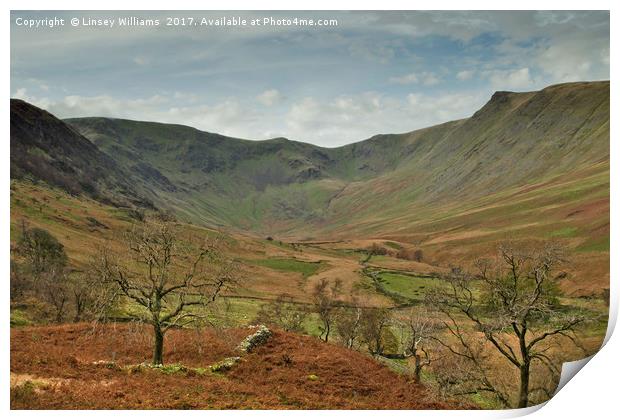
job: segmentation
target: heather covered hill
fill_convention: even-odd
[[[169,371],[124,367],[141,363],[149,351],[149,334],[144,330],[133,330],[127,325],[103,325],[94,329],[90,324],[74,324],[61,326],[12,329],[11,334],[11,408],[82,409],[206,409],[432,409],[473,408],[453,401],[442,401],[423,387],[381,365],[369,356],[337,345],[325,343],[316,338],[278,331],[262,346],[243,356],[241,362],[230,370],[222,373],[208,373],[206,367],[229,355],[236,354],[235,345],[251,329],[219,330],[178,330],[171,333],[168,355],[171,362]],[[110,358],[113,351],[116,356],[115,364],[95,363]]]

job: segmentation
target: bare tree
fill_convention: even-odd
[[[78,322],[86,320],[100,320],[104,319],[108,311],[117,303],[115,298],[116,294],[114,289],[111,289],[102,281],[94,270],[90,269],[85,271],[74,270],[68,276],[68,286],[69,296],[72,302],[74,311],[73,322]]]
[[[32,290],[32,282],[30,277],[24,271],[24,267],[11,257],[10,264],[10,296],[11,300],[19,299],[25,296],[28,292]]]
[[[361,335],[362,319],[362,308],[357,307],[357,299],[353,298],[353,306],[349,307],[342,307],[338,309],[335,319],[335,328],[344,344],[348,348],[353,348]]]
[[[295,302],[291,296],[287,294],[282,294],[277,297],[275,301],[262,305],[257,315],[256,322],[268,324],[272,323],[282,328],[286,331],[300,332],[304,331],[303,325],[308,316],[308,308],[304,305]]]
[[[93,288],[97,285],[89,280],[87,276],[74,275],[72,279],[72,285],[71,289],[74,306],[74,317],[73,322],[78,322],[82,321],[85,314],[93,303]]]
[[[369,262],[373,256],[378,255],[384,255],[388,254],[388,253],[387,249],[383,247],[379,244],[377,243],[373,243],[372,245],[362,251],[366,252],[366,257],[362,260],[362,264],[365,264]]]
[[[419,383],[421,374],[424,367],[429,366],[434,359],[430,352],[434,342],[433,338],[439,331],[441,327],[431,312],[422,314],[412,309],[407,316],[396,321],[400,331],[400,341],[404,358],[413,358],[414,362],[413,378]]]
[[[52,266],[39,274],[38,285],[38,293],[43,299],[53,307],[54,313],[53,318],[56,323],[61,323],[63,322],[70,303],[70,289],[67,280],[67,269],[62,266]]]
[[[558,245],[551,243],[517,246],[511,242],[500,245],[498,256],[493,260],[480,260],[476,262],[479,274],[475,277],[460,269],[453,269],[451,275],[446,278],[448,288],[429,294],[429,302],[447,317],[443,324],[453,340],[449,341],[438,337],[434,338],[454,354],[465,358],[484,371],[483,364],[471,344],[472,333],[467,331],[466,319],[494,350],[519,371],[519,388],[516,407],[527,407],[530,401],[530,376],[533,362],[540,363],[551,371],[556,370],[549,353],[560,338],[579,345],[574,332],[575,328],[587,319],[583,314],[566,311],[558,304],[559,290],[552,274],[560,264],[566,262],[564,250]],[[500,391],[493,386],[487,374],[485,390],[499,395]]]
[[[388,342],[391,337],[389,335],[389,328],[391,320],[389,310],[382,308],[364,308],[362,312],[361,331],[362,338],[368,347],[368,351],[373,355],[379,355],[383,354],[388,344],[393,344]]]
[[[16,284],[11,288],[22,294],[27,288],[37,297],[53,307],[53,320],[58,323],[63,321],[70,302],[70,293],[67,281],[68,271],[67,267],[68,259],[63,246],[52,233],[40,228],[27,228],[26,222],[22,221],[22,231],[14,249],[16,256],[20,258],[20,262],[12,261],[12,280]]]
[[[23,259],[32,278],[34,283],[37,283],[41,275],[47,271],[56,270],[60,267],[66,267],[68,259],[63,246],[54,236],[44,229],[38,228],[32,228],[28,229],[26,223],[22,220],[22,232],[17,242],[15,249],[16,254]]]
[[[171,223],[152,222],[135,227],[126,236],[126,260],[116,255],[108,248],[102,248],[94,267],[105,282],[117,288],[120,294],[134,303],[141,309],[135,316],[142,322],[152,326],[154,334],[153,357],[152,362],[155,366],[163,364],[164,335],[169,329],[186,326],[205,316],[205,307],[216,300],[223,292],[236,283],[239,268],[235,262],[224,255],[222,238],[206,239],[200,243],[181,240],[180,232],[176,232]]]
[[[510,375],[497,375],[497,364],[493,362],[493,358],[485,338],[480,335],[472,335],[461,341],[455,340],[449,348],[440,346],[437,350],[438,357],[434,358],[432,367],[439,390],[444,395],[455,397],[481,394],[493,398],[500,406],[509,407],[510,403],[509,391],[512,378]]]
[[[312,296],[314,304],[314,310],[318,315],[322,324],[321,329],[320,338],[327,342],[332,329],[335,317],[335,311],[339,296],[341,292],[342,284],[341,279],[336,279],[331,286],[327,279],[321,279],[320,282],[315,285]]]

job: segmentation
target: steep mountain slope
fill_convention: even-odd
[[[363,185],[351,183],[331,204],[330,219],[351,216],[350,202],[365,203],[355,214],[363,216],[382,214],[384,219],[403,215],[408,210],[441,206],[452,203],[464,204],[510,188],[544,181],[593,166],[605,170],[603,163],[609,162],[609,84],[605,82],[591,83],[576,83],[553,86],[537,92],[519,94],[504,92],[497,92],[487,104],[470,118],[462,121],[443,137],[429,141],[427,132],[419,131],[403,135],[405,145],[417,145],[417,151],[393,172],[373,179]]]
[[[11,178],[24,178],[29,177],[35,180],[42,180],[53,186],[59,187],[73,194],[85,194],[104,202],[121,206],[152,207],[152,203],[132,185],[131,175],[119,167],[116,162],[68,125],[47,112],[20,100],[11,99],[11,123],[10,146]]]
[[[395,227],[388,224],[392,220],[409,215],[414,218],[450,203],[472,203],[491,194],[580,170],[609,161],[609,81],[555,85],[537,92],[519,93],[497,92],[485,106],[470,118],[398,135],[378,135],[362,142],[332,149],[281,139],[256,142],[230,138],[182,126],[101,118],[86,118],[67,120],[73,127],[118,161],[124,169],[140,178],[140,183],[155,192],[157,205],[173,208],[183,218],[210,225],[223,225],[265,233],[279,233],[297,237],[351,234],[355,232],[380,234],[391,233]]]

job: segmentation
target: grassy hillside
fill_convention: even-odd
[[[609,161],[609,82],[557,84],[538,92],[521,93],[497,92],[485,106],[470,118],[400,135],[379,135],[362,142],[332,149],[281,139],[256,142],[230,138],[182,126],[101,118],[72,119],[67,121],[130,172],[137,175],[143,184],[157,193],[156,203],[171,208],[184,219],[209,225],[225,225],[266,234],[280,233],[292,237],[330,237],[339,230],[367,235],[392,233],[386,228],[394,218],[464,202],[475,204],[488,195],[515,187],[541,183],[558,176],[591,168]]]
[[[337,276],[345,282],[348,299],[353,288],[371,305],[390,306],[391,301],[369,290],[359,289],[364,280],[357,256],[340,253],[332,255],[319,249],[299,246],[232,233],[226,234],[227,252],[241,263],[240,284],[233,291],[227,292],[227,300],[223,308],[230,315],[230,321],[244,323],[252,321],[261,305],[274,299],[281,294],[288,294],[300,303],[310,303],[312,286],[321,278],[326,277],[332,280]],[[54,235],[63,245],[69,258],[71,268],[82,270],[88,266],[100,247],[106,244],[118,253],[126,250],[123,234],[138,222],[131,210],[107,205],[83,196],[74,196],[61,189],[14,179],[11,184],[11,240],[14,244],[20,235],[23,226],[42,228]],[[213,230],[199,226],[176,222],[176,227],[182,235],[197,237],[215,235]]]
[[[93,198],[116,205],[148,197],[158,208],[172,210],[181,221],[257,237],[273,236],[288,242],[343,241],[354,239],[394,240],[406,247],[423,249],[427,261],[438,268],[461,263],[493,249],[498,241],[511,237],[539,239],[552,238],[565,242],[574,252],[574,275],[564,280],[566,291],[580,295],[600,292],[609,282],[609,82],[563,84],[528,93],[497,92],[484,107],[469,118],[399,135],[379,135],[359,143],[332,149],[281,139],[252,141],[230,138],[184,126],[102,118],[69,119],[72,129],[45,112],[20,101],[12,101],[12,172],[14,178],[40,180],[74,194],[89,193],[57,180],[88,181],[94,186]],[[68,219],[75,216],[53,216]]]

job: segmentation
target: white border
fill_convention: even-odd
[[[123,0],[93,1],[60,0],[54,1],[20,1],[10,0],[5,2],[4,26],[0,30],[2,34],[2,56],[4,60],[2,83],[5,99],[1,102],[3,140],[1,144],[5,164],[1,166],[4,179],[5,191],[1,198],[4,223],[0,224],[4,240],[2,244],[2,255],[9,256],[9,151],[10,47],[10,10],[142,10],[386,10],[540,10],[547,9],[570,10],[611,10],[611,75],[616,67],[617,31],[616,2],[593,0],[587,2],[565,1],[522,0],[517,2],[438,0],[430,2],[412,2],[393,0],[374,2],[364,0],[352,1],[325,0],[297,1],[270,0],[259,2],[248,0],[234,0],[214,2],[179,0],[172,2],[157,0],[143,2]],[[16,418],[44,417],[48,419],[82,418],[87,417],[106,419],[112,415],[124,418],[165,418],[178,415],[191,418],[257,418],[288,418],[293,415],[297,418],[339,418],[343,416],[359,419],[369,419],[378,415],[394,418],[439,418],[443,419],[462,418],[468,419],[516,417],[533,412],[530,418],[595,419],[611,418],[617,411],[617,400],[616,382],[620,375],[619,362],[615,356],[620,353],[618,338],[610,334],[610,327],[606,346],[585,366],[576,379],[571,381],[551,400],[541,409],[471,412],[385,411],[377,412],[307,411],[294,413],[282,411],[214,411],[206,412],[198,411],[179,413],[172,411],[135,411],[129,412],[81,411],[9,412],[10,416]],[[4,368],[0,380],[3,412],[9,409],[9,324],[8,295],[9,261],[6,257],[2,259],[5,311],[5,316],[0,325],[3,341],[1,351]],[[611,223],[611,250],[612,310],[610,314],[610,325],[615,325],[618,305],[618,287],[616,279],[618,272],[618,249],[615,241],[618,237],[616,225]],[[617,216],[618,172],[615,165],[618,149],[612,141],[611,148],[611,183],[612,220]],[[619,95],[616,85],[611,83],[612,111]],[[616,139],[618,131],[612,118],[611,139]]]

